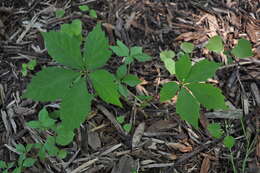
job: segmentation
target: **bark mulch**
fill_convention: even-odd
[[[135,94],[151,96],[151,100],[147,103],[141,102],[133,97],[124,101],[124,108],[106,104],[98,100],[92,105],[93,111],[86,122],[78,130],[73,143],[64,148],[70,153],[65,159],[49,158],[44,161],[39,161],[31,168],[24,170],[29,173],[45,172],[70,173],[84,172],[91,173],[105,172],[120,173],[129,173],[133,170],[150,173],[233,173],[228,150],[223,145],[222,141],[214,139],[210,136],[206,128],[209,122],[220,122],[236,140],[236,144],[232,149],[234,156],[236,167],[240,169],[244,159],[247,159],[246,172],[260,172],[260,138],[259,134],[260,120],[260,0],[221,0],[190,0],[184,1],[176,0],[43,0],[0,0],[0,151],[0,160],[9,161],[17,161],[18,155],[14,152],[14,146],[19,143],[24,144],[33,143],[45,140],[49,132],[38,132],[27,127],[24,123],[37,118],[38,111],[45,106],[50,112],[57,109],[58,103],[42,103],[20,98],[33,75],[46,66],[55,65],[44,48],[44,43],[40,32],[58,29],[62,24],[70,22],[74,19],[81,19],[84,25],[84,35],[89,32],[97,22],[101,22],[109,38],[110,44],[114,44],[117,39],[122,41],[129,46],[142,46],[145,52],[153,57],[153,61],[132,64],[131,71],[144,81],[131,91]],[[193,54],[193,62],[204,58],[225,64],[218,71],[216,77],[209,82],[221,88],[232,109],[224,112],[201,109],[200,129],[196,130],[179,118],[175,111],[175,97],[171,102],[159,103],[159,92],[161,84],[175,79],[168,74],[159,58],[160,51],[168,49],[178,52],[180,44],[184,41],[191,42],[197,46]],[[202,48],[210,37],[219,34],[223,39],[226,49],[232,48],[237,42],[239,38],[245,38],[252,41],[254,56],[249,58],[239,59],[233,63],[229,64],[226,55],[217,55]],[[33,59],[37,61],[37,67],[24,78],[21,73],[21,65]],[[133,127],[130,133],[125,133],[115,118],[123,114],[127,122],[132,123]],[[81,12],[77,6],[86,4],[97,11],[98,18],[94,19]],[[122,59],[114,56],[107,67],[113,73],[122,62]],[[55,12],[58,8],[66,10],[65,16],[61,18],[55,18]],[[253,149],[246,158],[246,141],[253,145]],[[243,134],[242,119],[247,135]]]

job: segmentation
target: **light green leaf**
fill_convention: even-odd
[[[170,74],[174,75],[175,73],[175,62],[172,58],[175,56],[175,52],[174,52],[170,50],[168,51],[167,49],[166,51],[162,51],[160,54],[160,59],[163,61],[166,68],[170,73]]]
[[[122,79],[127,73],[127,69],[126,65],[122,65],[117,69],[116,73],[116,77],[119,79]]]
[[[67,151],[65,150],[60,150],[58,153],[58,158],[62,159],[66,158],[67,154]]]
[[[192,43],[186,42],[181,43],[181,46],[180,46],[182,50],[186,53],[192,53],[193,49],[194,51],[194,45]]]
[[[119,83],[118,86],[118,91],[122,96],[127,97],[128,97],[129,93],[128,89],[123,85]]]
[[[95,10],[91,9],[89,12],[90,17],[95,18],[97,18],[97,14]]]
[[[235,48],[232,49],[231,53],[235,56],[239,58],[246,58],[252,56],[253,56],[252,47],[251,43],[249,43],[251,42],[247,40],[242,38],[242,39],[239,40],[238,43]]]
[[[84,12],[89,11],[90,10],[89,6],[85,5],[81,5],[80,7],[79,5],[79,9]]]
[[[22,169],[21,167],[18,167],[14,169],[12,173],[21,173]]]
[[[212,123],[210,124],[209,124],[207,128],[210,133],[213,137],[218,139],[221,138],[222,134],[223,136],[223,131],[219,123]]]
[[[235,142],[235,139],[231,136],[227,136],[224,138],[224,142],[223,140],[225,147],[228,147],[226,148],[230,149],[234,146]]]
[[[198,82],[205,81],[210,78],[214,76],[216,71],[220,65],[220,64],[210,61],[207,60],[207,59],[203,59],[205,60],[200,61],[194,65],[192,67],[190,71],[189,75],[185,81],[186,82]]]
[[[126,75],[123,79],[122,82],[132,87],[134,87],[142,82],[137,76],[130,74]]]
[[[130,51],[130,55],[131,57],[136,59],[137,60],[141,62],[143,62],[151,60],[152,57],[144,53],[143,52],[142,47],[133,46],[135,47],[131,47]]]
[[[40,121],[30,121],[26,123],[27,126],[31,128],[41,128],[41,124]]]
[[[100,67],[104,66],[110,57],[112,53],[111,52],[109,49],[109,45],[108,40],[105,35],[101,28],[101,24],[99,23],[88,35],[85,42],[84,49],[84,58],[85,64],[86,64],[88,69],[93,70]]]
[[[37,73],[32,79],[31,83],[28,85],[27,90],[23,95],[24,98],[30,98],[39,101],[54,101],[58,99],[61,99],[64,95],[64,94],[68,92],[70,85],[77,76],[80,76],[80,73],[65,69],[54,67],[48,67]]]
[[[27,144],[25,148],[26,148],[26,152],[30,152],[32,148],[34,145],[35,144]]]
[[[39,113],[39,121],[41,122],[42,126],[48,128],[52,127],[55,123],[55,120],[51,119],[48,114],[48,112],[44,107]]]
[[[65,13],[65,10],[61,9],[60,10],[56,10],[55,13],[56,17],[59,18],[63,17]]]
[[[132,125],[128,123],[128,124],[123,125],[123,129],[127,132],[129,133],[131,130],[132,129]]]
[[[175,66],[176,76],[178,79],[179,80],[183,82],[187,77],[188,76],[191,69],[192,65],[190,58],[188,54],[182,54],[184,55],[180,55],[180,57],[178,61],[176,62]]]
[[[129,57],[125,57],[124,62],[126,64],[131,64],[134,60],[132,57],[128,56]]]
[[[110,46],[110,47],[114,53],[118,56],[123,57],[129,56],[129,50],[127,46],[122,42],[119,40],[117,40],[117,46]]]
[[[17,144],[15,147],[16,151],[20,153],[25,153],[26,151],[25,146],[21,144]]]
[[[117,118],[116,116],[116,121],[120,124],[124,123],[125,119],[125,117],[123,116],[118,116]]]
[[[178,97],[176,105],[176,111],[180,116],[183,120],[185,120],[196,128],[198,128],[199,110],[199,104],[195,98],[184,88],[182,88],[178,95]]]
[[[110,103],[122,107],[122,105],[119,99],[120,96],[118,92],[118,86],[115,82],[115,77],[110,73],[105,70],[98,70],[94,72],[93,71],[90,75],[90,78],[93,84],[94,88],[101,99],[108,103]]]
[[[137,55],[132,56],[140,62],[145,62],[150,60],[153,58],[149,55],[144,53]]]
[[[70,144],[74,137],[74,134],[72,130],[67,130],[67,128],[62,125],[58,127],[57,132],[56,143],[60,145],[65,146],[69,144]]]
[[[28,63],[27,68],[30,70],[34,70],[34,69],[36,65],[36,60],[30,60]]]
[[[26,158],[23,163],[23,166],[26,167],[30,167],[34,165],[34,164],[37,160],[33,158]]]
[[[227,107],[225,104],[225,98],[222,94],[220,89],[213,86],[209,84],[203,83],[193,83],[186,86],[191,90],[193,94],[200,103],[208,109],[227,109]]]
[[[217,53],[220,53],[224,51],[224,47],[222,39],[220,36],[215,36],[211,38],[208,42],[206,46],[206,48],[207,48],[211,51],[213,51]]]
[[[75,128],[79,128],[82,122],[83,123],[86,119],[86,118],[91,110],[91,106],[92,96],[88,93],[85,80],[83,79],[82,79],[72,87],[67,93],[63,100],[62,99],[61,107],[60,111],[61,111],[60,117],[64,126],[70,130],[72,130]]]
[[[160,92],[160,101],[162,102],[168,100],[169,100],[176,95],[178,90],[179,90],[179,85],[175,82],[169,82],[165,84],[164,84]]]
[[[81,43],[77,38],[73,37],[72,37],[68,34],[63,32],[59,32],[52,31],[48,32],[42,33],[45,43],[48,52],[53,59],[62,64],[71,67],[79,69],[82,69],[84,64],[83,63],[83,59],[82,59],[80,47]],[[95,46],[96,44],[91,43]]]
[[[7,168],[7,166],[6,162],[5,162],[1,160],[0,161],[0,169],[3,168]]]
[[[73,23],[67,24],[63,24],[61,27],[61,32],[69,34],[71,37],[75,37],[81,41],[82,39],[82,22],[78,19],[76,19],[71,22]]]

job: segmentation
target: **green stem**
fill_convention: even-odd
[[[235,173],[237,173],[237,170],[234,163],[234,159],[231,149],[229,149],[230,153],[231,163],[232,163],[233,171]]]

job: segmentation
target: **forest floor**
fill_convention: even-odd
[[[70,152],[65,159],[50,157],[43,161],[38,161],[33,167],[23,170],[27,173],[49,172],[58,173],[84,172],[91,173],[132,173],[136,172],[161,173],[233,173],[229,150],[224,147],[222,140],[212,138],[207,130],[208,122],[219,122],[236,140],[235,145],[232,149],[235,167],[241,172],[243,161],[246,160],[246,173],[253,173],[260,172],[260,96],[259,92],[260,84],[260,0],[189,0],[185,1],[179,0],[60,0],[0,0],[0,147],[0,159],[8,162],[17,160],[19,155],[15,152],[15,145],[33,143],[39,138],[44,141],[49,132],[39,133],[27,127],[26,122],[36,119],[39,111],[45,106],[50,112],[57,109],[57,102],[51,102],[43,103],[21,98],[32,77],[45,66],[54,65],[44,46],[44,42],[40,32],[58,29],[63,23],[70,23],[74,18],[82,21],[85,35],[95,26],[97,22],[101,22],[111,45],[114,45],[116,40],[120,40],[128,46],[141,46],[147,54],[153,57],[151,61],[140,63],[134,63],[131,67],[131,72],[137,75],[143,82],[130,91],[137,95],[152,96],[147,103],[141,103],[133,98],[125,104],[124,109],[104,103],[99,99],[92,104],[93,111],[86,122],[78,129],[73,143],[63,148]],[[225,113],[212,110],[201,109],[200,128],[195,129],[177,115],[175,109],[175,100],[159,103],[159,93],[161,84],[174,79],[165,69],[158,55],[163,50],[171,50],[178,52],[180,45],[184,41],[193,43],[196,47],[192,55],[192,60],[197,61],[204,58],[225,64],[219,68],[215,77],[209,81],[219,87],[222,91],[232,108]],[[209,39],[215,35],[220,35],[225,43],[225,49],[230,49],[236,44],[239,38],[245,38],[252,43],[254,55],[250,58],[238,59],[236,63],[227,64],[227,58],[224,54],[218,55],[202,48]],[[121,115],[125,115],[125,121],[132,124],[132,130],[124,136],[120,131],[123,127],[114,119]],[[37,61],[37,66],[33,71],[29,71],[27,76],[23,76],[21,72],[22,64],[33,59]],[[96,11],[98,16],[95,20],[78,9],[79,5],[87,5]],[[113,56],[106,67],[113,73],[123,60],[119,57]],[[55,11],[59,9],[65,9],[65,15],[61,18],[55,17]],[[249,153],[247,144],[253,145]]]

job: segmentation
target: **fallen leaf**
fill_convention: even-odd
[[[167,143],[167,146],[172,148],[176,150],[180,150],[178,151],[182,152],[186,153],[184,152],[188,152],[192,151],[192,147],[191,146],[187,146],[180,143]]]
[[[200,173],[208,173],[209,172],[210,164],[210,160],[207,156],[205,157],[204,158],[201,166]]]

